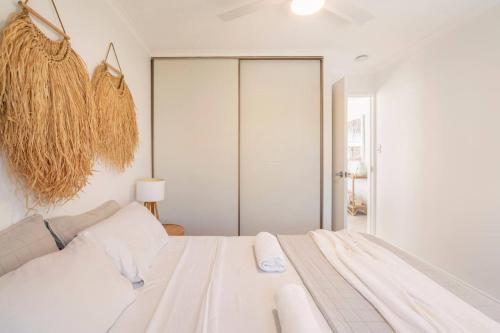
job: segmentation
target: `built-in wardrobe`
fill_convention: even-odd
[[[152,125],[153,153],[153,177],[166,179],[166,199],[158,204],[162,222],[183,225],[188,235],[254,235],[260,231],[279,233],[302,233],[322,227],[322,59],[318,57],[302,58],[153,58],[152,63],[153,86]]]

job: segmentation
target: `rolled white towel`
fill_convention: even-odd
[[[295,284],[287,284],[279,290],[275,297],[280,325],[282,333],[322,333],[320,326],[315,318],[311,308],[304,288]]]
[[[276,237],[268,232],[261,232],[256,236],[255,245],[255,253],[258,265],[261,270],[267,272],[282,272],[286,271],[284,255]]]

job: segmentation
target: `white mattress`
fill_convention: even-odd
[[[170,237],[169,242],[161,251],[146,278],[149,283],[138,290],[138,298],[122,315],[109,332],[116,333],[136,333],[140,332],[159,333],[174,332],[178,333],[199,332],[219,333],[230,332],[255,332],[268,333],[280,332],[274,296],[280,287],[288,283],[302,284],[301,279],[287,259],[287,271],[283,273],[263,273],[258,270],[253,251],[254,237]],[[332,332],[312,299],[309,295],[309,300],[314,313],[324,332]]]

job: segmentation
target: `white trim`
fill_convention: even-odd
[[[344,172],[343,181],[343,197],[344,201],[343,216],[343,229],[348,227],[348,215],[347,211],[349,199],[347,183],[347,178],[344,173],[348,170],[348,147],[347,149],[348,143],[348,103],[350,95],[347,94],[346,89],[346,81],[344,78],[344,97],[343,120],[343,132],[344,136],[343,151],[343,167],[342,172]]]
[[[370,189],[368,213],[369,218],[368,221],[368,233],[374,235],[376,234],[376,193],[377,161],[377,154],[376,125],[376,96],[373,94],[370,95],[371,100],[370,119],[370,159],[369,182]]]

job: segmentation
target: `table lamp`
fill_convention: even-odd
[[[144,206],[151,211],[152,214],[159,220],[159,214],[157,206],[157,202],[164,200],[165,190],[165,179],[149,178],[137,180],[136,189],[136,201],[144,202]]]

